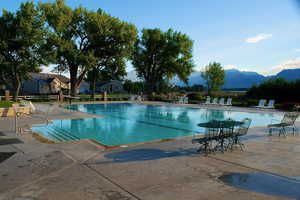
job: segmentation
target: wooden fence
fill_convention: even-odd
[[[35,102],[41,101],[59,101],[59,95],[29,95],[31,96],[25,95],[27,96],[18,96],[17,100],[27,100]],[[104,101],[105,99],[103,95],[95,95],[93,100],[92,100],[90,95],[78,95],[79,99],[73,101],[89,101],[94,100],[99,101]],[[106,100],[109,101],[119,101],[128,100],[129,95],[117,95],[113,94],[115,95],[107,95]],[[6,99],[6,96],[0,96],[0,101]],[[12,96],[8,96],[11,101],[13,98]],[[67,100],[66,98],[65,100]]]

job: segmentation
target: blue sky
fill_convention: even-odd
[[[82,5],[90,9],[96,10],[101,8],[112,15],[128,22],[134,23],[140,31],[143,28],[160,28],[163,30],[170,28],[188,34],[194,42],[194,61],[196,66],[194,70],[200,70],[208,63],[214,61],[220,62],[226,68],[236,68],[242,70],[248,70],[255,71],[266,74],[273,74],[284,68],[300,68],[300,7],[296,0],[214,0],[117,0],[66,0],[66,3],[72,7]],[[22,0],[16,0],[12,1],[2,1],[0,7],[13,11],[18,8]],[[127,70],[129,71],[132,69],[130,65]]]

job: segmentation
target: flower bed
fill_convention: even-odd
[[[32,108],[28,105],[29,106],[19,106],[18,104],[14,104],[14,107],[8,107],[0,108],[0,117],[8,117],[15,116],[16,112],[15,111],[16,108],[21,114],[30,114],[32,112]]]
[[[13,103],[14,102],[6,101],[0,101],[0,108],[7,108],[12,107]]]

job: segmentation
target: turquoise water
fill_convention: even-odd
[[[139,104],[123,103],[114,103],[112,104],[91,104],[71,105],[66,108],[103,116],[103,118],[75,119],[65,120],[54,120],[50,125],[32,127],[32,130],[53,141],[61,141],[85,139],[91,139],[108,146],[112,146],[150,141],[188,136],[196,134],[205,130],[197,126],[198,123],[205,122],[213,119],[222,120],[230,117],[236,120],[241,120],[247,117],[252,119],[252,126],[265,126],[270,123],[271,119],[281,120],[282,115],[271,113],[266,113],[244,112],[205,109],[169,106]]]

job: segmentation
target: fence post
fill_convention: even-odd
[[[106,101],[107,101],[107,92],[105,92],[107,91],[103,92],[103,100]]]
[[[5,90],[5,101],[9,101],[10,99],[10,95],[9,97],[10,93],[9,90]]]
[[[64,101],[64,95],[62,91],[60,89],[59,94],[59,101],[62,102]]]

